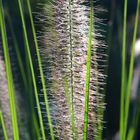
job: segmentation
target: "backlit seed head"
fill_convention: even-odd
[[[49,101],[51,116],[53,123],[53,128],[55,132],[56,137],[63,139],[73,139],[74,137],[79,140],[83,139],[84,121],[84,116],[86,85],[87,60],[88,42],[89,35],[90,17],[90,2],[83,0],[58,0],[48,4],[44,5],[42,14],[38,14],[37,18],[40,24],[43,24],[43,29],[39,37],[40,41],[44,47],[40,47],[40,52],[42,55],[42,62],[44,67],[44,71],[46,76],[47,90]],[[102,121],[102,114],[97,113],[97,109],[104,109],[103,98],[102,92],[104,87],[105,74],[104,76],[104,65],[106,56],[105,51],[105,47],[102,41],[98,41],[98,37],[102,37],[100,33],[96,30],[95,26],[96,22],[99,22],[99,19],[95,17],[96,13],[94,10],[93,24],[94,26],[92,35],[93,37],[91,47],[91,64],[89,96],[89,102],[88,125],[88,140],[93,139],[98,132],[98,128],[96,127],[98,120]]]

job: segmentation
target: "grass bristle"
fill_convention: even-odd
[[[49,101],[51,116],[56,137],[63,139],[67,138],[71,139],[82,139],[84,134],[84,118],[85,96],[86,74],[87,54],[88,38],[90,18],[90,9],[91,5],[87,2],[83,0],[77,1],[79,0],[68,0],[64,1],[62,0],[58,0],[45,5],[38,5],[43,7],[42,13],[37,14],[38,23],[43,25],[43,29],[38,33],[38,38],[41,43],[43,47],[40,47],[40,52],[42,56],[42,60],[45,76],[46,74],[46,85]],[[98,39],[102,37],[101,33],[95,27],[96,22],[101,22],[95,16],[97,12],[93,11],[95,15],[93,15],[93,25],[95,29],[92,33],[93,39],[92,37],[91,58],[91,65],[89,95],[89,102],[88,125],[88,139],[93,139],[101,131],[102,127],[103,113],[104,108],[103,97],[104,81],[106,77],[104,74],[106,54],[105,52],[106,46],[104,45],[102,40],[98,42]],[[68,94],[69,102],[67,100],[66,94]],[[92,9],[97,9],[96,6]],[[86,5],[82,4],[86,2]],[[71,113],[68,113],[70,109]],[[69,107],[69,103],[71,104]]]

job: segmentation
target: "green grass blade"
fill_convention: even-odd
[[[32,119],[31,124],[29,127],[29,128],[31,131],[31,138],[36,140],[40,139],[41,136],[39,124],[36,114],[35,110],[34,109],[34,98],[33,94],[34,96],[34,91],[33,86],[31,74],[30,65],[28,60],[28,56],[27,53],[28,55],[26,48],[25,51],[25,61],[27,72],[28,86],[28,90],[27,92],[29,100],[31,115],[31,121]],[[31,129],[34,127],[36,129]]]
[[[12,124],[13,130],[14,140],[19,140],[19,135],[18,124],[17,120],[16,107],[15,97],[14,93],[15,93],[14,89],[14,85],[13,81],[12,72],[10,64],[10,58],[8,48],[8,43],[7,39],[6,30],[4,18],[4,14],[3,9],[2,0],[0,0],[0,25],[2,37],[2,41],[4,53],[5,64],[6,66],[6,71],[8,86],[9,98],[10,102],[11,116],[12,120]]]
[[[34,88],[35,96],[37,107],[38,114],[39,118],[40,128],[41,126],[41,132],[43,140],[46,140],[45,132],[43,122],[41,110],[39,101],[37,87],[35,75],[33,66],[31,54],[29,46],[29,42],[28,40],[26,27],[25,22],[23,11],[22,6],[21,0],[18,0],[19,10],[20,8],[20,14],[22,22],[23,29],[25,41],[25,45],[26,47],[29,60],[29,61],[31,72],[33,83]]]
[[[124,18],[123,23],[123,41],[122,48],[123,46],[122,51],[122,74],[121,78],[122,76],[121,83],[121,94],[120,109],[120,140],[123,140],[123,136],[124,120],[124,108],[125,92],[125,78],[126,74],[125,76],[126,68],[126,28],[127,12],[127,0],[124,0],[124,15],[123,20]]]
[[[140,4],[140,0],[138,0],[137,3],[136,15],[135,19],[134,32],[133,36],[132,49],[130,61],[129,74],[128,79],[127,92],[125,106],[125,112],[124,117],[125,115],[124,126],[124,131],[123,135],[124,134],[123,138],[124,140],[126,139],[126,135],[128,122],[129,108],[130,104],[131,88],[133,73],[134,62],[135,46],[137,32],[138,24],[139,12]]]
[[[3,116],[1,110],[0,112],[0,122],[2,126],[2,128],[4,135],[4,139],[7,140],[8,140],[8,137],[5,125]]]
[[[87,65],[86,80],[86,87],[85,100],[84,119],[84,138],[82,139],[86,140],[87,139],[88,131],[88,120],[89,104],[89,92],[90,82],[90,78],[91,62],[91,50],[93,35],[92,37],[93,31],[93,4],[92,0],[90,2],[90,8],[91,6],[90,13],[90,27],[89,31],[88,46],[88,52],[87,56],[88,54],[87,61]]]
[[[43,92],[45,103],[46,109],[48,120],[49,125],[50,129],[51,139],[54,140],[54,135],[53,131],[51,118],[49,109],[49,105],[48,100],[46,88],[45,78],[42,67],[41,59],[40,55],[39,50],[37,39],[35,28],[33,20],[31,7],[30,2],[30,0],[27,0],[27,5],[29,12],[30,19],[31,23],[31,27],[32,27],[33,34],[35,45],[37,55],[38,65],[39,63],[39,68],[41,79],[42,84],[43,88]]]
[[[136,109],[135,113],[133,117],[132,123],[128,132],[127,139],[128,140],[133,140],[137,129],[137,127],[139,123],[140,116],[140,112],[139,107],[140,103],[136,103]]]

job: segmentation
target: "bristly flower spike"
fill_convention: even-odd
[[[101,127],[102,123],[104,104],[103,99],[104,97],[103,92],[105,76],[104,73],[104,64],[106,57],[105,51],[106,47],[103,43],[103,41],[97,40],[103,36],[98,31],[95,25],[100,21],[96,16],[98,12],[94,2],[90,2],[85,0],[58,0],[49,3],[43,6],[43,10],[41,14],[36,15],[39,23],[43,25],[43,29],[38,33],[38,38],[42,46],[40,46],[40,52],[42,55],[42,61],[44,68],[44,72],[46,76],[46,87],[48,95],[50,109],[54,132],[56,137],[59,139],[76,139],[80,140],[84,138],[89,140],[96,139],[98,134],[102,129]]]

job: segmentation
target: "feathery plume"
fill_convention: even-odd
[[[83,0],[57,0],[45,5],[42,13],[37,15],[38,20],[39,18],[39,23],[43,24],[43,29],[38,36],[39,41],[41,42],[43,47],[40,48],[40,52],[42,55],[42,61],[46,75],[46,79],[47,87],[51,116],[56,137],[60,139],[83,139],[84,131],[84,116],[86,85],[86,79],[88,42],[88,38],[90,22],[90,14],[91,6],[89,1]],[[102,41],[98,41],[102,36],[95,27],[96,23],[100,21],[99,19],[95,17],[96,13],[95,10],[96,6],[93,11],[94,15],[93,20],[94,18],[93,25],[94,27],[92,35],[93,35],[91,51],[91,65],[89,95],[89,101],[88,124],[88,140],[93,139],[97,135],[101,128],[98,127],[99,123],[102,123],[102,118],[104,106],[103,100],[102,89],[103,91],[105,77],[104,72],[104,63],[106,56],[105,51],[105,47]]]

